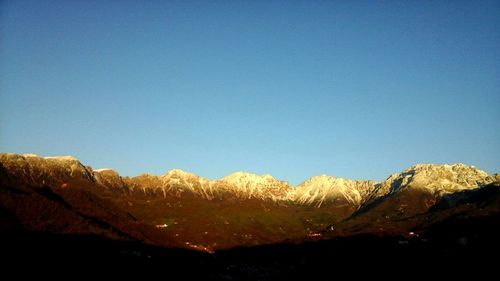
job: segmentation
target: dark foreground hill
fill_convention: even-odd
[[[215,252],[211,254],[192,250],[165,248],[147,245],[138,242],[114,240],[92,235],[65,235],[41,233],[21,233],[2,235],[0,246],[2,250],[0,254],[5,272],[13,271],[18,272],[18,276],[29,275],[30,271],[19,272],[15,268],[20,265],[36,270],[39,277],[63,278],[77,273],[83,276],[137,276],[153,278],[163,276],[168,280],[176,280],[190,278],[197,280],[333,280],[342,279],[346,276],[399,279],[402,273],[411,273],[413,277],[445,277],[490,278],[497,273],[498,252],[500,249],[498,225],[499,217],[475,218],[454,217],[433,226],[424,234],[417,238],[390,236],[359,235],[293,244],[279,244],[237,248]]]

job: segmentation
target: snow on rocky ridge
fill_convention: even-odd
[[[93,170],[91,167],[82,165],[77,159],[71,156],[43,157],[33,154],[0,154],[0,167],[15,176],[30,179],[31,184],[40,183],[58,186],[63,182],[74,178],[97,183],[106,188],[134,190],[156,194],[164,196],[171,195],[179,197],[185,194],[190,194],[208,199],[221,198],[231,196],[241,199],[257,199],[277,201],[317,207],[321,207],[327,204],[341,202],[359,207],[369,199],[380,197],[403,189],[412,188],[423,190],[436,194],[444,194],[479,187],[497,181],[498,177],[491,176],[475,167],[462,164],[447,165],[427,164],[421,164],[415,165],[399,173],[391,175],[385,181],[379,182],[338,178],[326,175],[314,176],[295,187],[284,181],[278,180],[268,174],[260,175],[244,172],[236,172],[221,179],[211,180],[177,169],[172,170],[161,176],[146,174],[135,177],[122,177],[115,171],[109,168]]]

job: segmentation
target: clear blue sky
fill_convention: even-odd
[[[296,184],[314,175],[323,174],[360,179],[379,180],[419,162],[447,163],[464,162],[491,172],[500,172],[500,1],[123,1],[66,1],[1,1],[0,10],[0,151],[46,155],[73,155],[94,168],[113,167],[122,174],[131,176],[146,172],[161,174],[172,168],[179,168],[213,179],[240,170],[273,175]]]

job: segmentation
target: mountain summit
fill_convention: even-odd
[[[480,186],[494,182],[495,178],[483,171],[478,169],[474,166],[470,166],[460,163],[451,165],[421,164],[415,165],[398,174],[391,175],[388,179],[381,183],[381,189],[383,193],[391,193],[396,192],[402,189],[409,188],[423,189],[429,192],[444,194],[463,190],[476,188]]]

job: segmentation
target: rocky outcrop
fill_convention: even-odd
[[[297,187],[294,196],[294,201],[301,204],[313,205],[319,207],[326,203],[331,203],[346,204],[359,207],[365,200],[371,196],[375,190],[375,182],[371,181],[360,181],[333,177],[325,175],[313,177],[301,184]]]
[[[220,180],[214,181],[213,183],[218,189],[222,188],[228,190],[233,190],[239,198],[246,198],[269,199],[276,201],[283,201],[292,200],[294,190],[287,182],[278,180],[268,174],[260,176],[255,174],[243,172],[237,172],[227,176]]]
[[[128,189],[128,187],[125,183],[120,175],[115,171],[111,169],[100,169],[96,170],[93,170],[93,174],[95,181],[105,187],[110,188],[114,190],[124,190]]]

